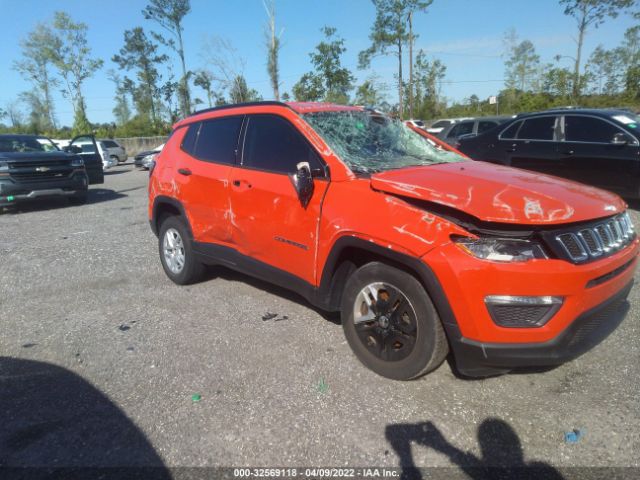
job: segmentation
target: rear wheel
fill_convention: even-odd
[[[347,340],[354,353],[364,365],[382,376],[398,380],[407,380],[416,378],[437,368],[448,354],[448,343],[437,312],[429,296],[417,279],[406,272],[379,262],[374,262],[365,265],[354,272],[346,284],[341,307],[343,329]]]
[[[180,217],[174,216],[170,216],[163,221],[160,228],[159,237],[159,252],[162,265],[165,272],[170,279],[175,283],[181,285],[191,284],[199,280],[204,272],[205,268],[195,257],[186,226]]]

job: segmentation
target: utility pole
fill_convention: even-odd
[[[409,12],[408,16],[409,30],[409,63],[410,61],[409,70],[409,115],[410,119],[414,119],[414,114],[413,109],[414,105],[413,90],[413,43],[412,22],[412,18],[413,12]]]

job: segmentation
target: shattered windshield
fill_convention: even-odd
[[[457,154],[437,148],[424,137],[410,129],[402,122],[372,111],[326,111],[303,114],[303,117],[349,167],[353,172],[367,174],[412,166],[419,166],[462,161],[466,159]]]

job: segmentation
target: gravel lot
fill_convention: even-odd
[[[167,279],[158,260],[157,241],[146,220],[146,173],[124,164],[106,174],[105,184],[91,190],[89,205],[71,208],[64,200],[29,205],[0,215],[0,465],[74,465],[239,466],[457,466],[445,472],[466,478],[458,466],[524,465],[539,461],[559,469],[567,478],[579,472],[565,467],[640,467],[640,333],[639,288],[631,291],[632,310],[622,326],[599,347],[573,362],[544,373],[522,373],[475,381],[457,379],[448,363],[417,381],[401,383],[381,378],[362,367],[348,349],[338,321],[315,310],[293,294],[226,270],[213,268],[204,283],[178,288]],[[580,428],[582,435],[576,443],[565,443],[565,432]],[[262,320],[267,313],[279,314],[275,319]],[[632,212],[636,225],[640,225],[639,212]],[[638,468],[625,473],[638,475]]]

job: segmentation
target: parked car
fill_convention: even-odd
[[[341,312],[343,331],[358,360],[379,374],[394,379],[411,379],[438,368],[451,347],[458,370],[466,376],[484,376],[508,371],[518,366],[555,365],[577,357],[598,343],[616,328],[628,310],[627,296],[632,284],[640,246],[623,201],[614,194],[553,177],[475,161],[435,147],[426,138],[400,121],[357,107],[309,103],[260,102],[219,107],[198,112],[178,122],[149,176],[149,226],[158,236],[159,257],[166,276],[179,285],[198,281],[206,264],[224,265],[296,292],[319,309]]]
[[[118,165],[118,160],[110,155],[107,146],[101,141],[97,141],[90,138],[86,138],[80,142],[76,142],[76,145],[82,149],[82,153],[94,154],[97,150],[97,152],[102,161],[102,167],[105,171],[113,167]]]
[[[71,203],[82,204],[86,202],[89,183],[101,183],[100,177],[96,175],[88,176],[88,171],[95,172],[96,159],[83,158],[79,155],[63,152],[47,137],[31,135],[0,135],[0,207],[11,205],[25,201],[49,197],[67,197]]]
[[[426,129],[427,132],[436,135],[440,134],[444,128],[450,127],[452,125],[460,121],[469,119],[471,117],[463,117],[461,118],[441,119],[434,122]]]
[[[461,139],[459,149],[474,159],[522,168],[554,175],[616,192],[627,198],[640,198],[640,117],[630,112],[616,110],[562,109],[518,116],[499,128],[473,138]]]
[[[479,135],[496,127],[514,117],[512,116],[497,116],[493,117],[481,117],[461,121],[444,128],[437,136],[447,143],[458,148],[460,137],[468,138]]]
[[[151,150],[138,153],[134,158],[134,165],[141,168],[148,169],[148,166],[152,156],[153,157],[160,152],[163,148],[165,144],[162,144]]]
[[[119,143],[112,139],[104,139],[100,140],[106,148],[110,157],[115,157],[116,161],[119,163],[127,162],[126,161],[128,157],[125,148],[119,144]]]
[[[411,120],[407,120],[406,122],[418,128],[424,129],[426,127],[423,121],[422,120],[412,119]]]

